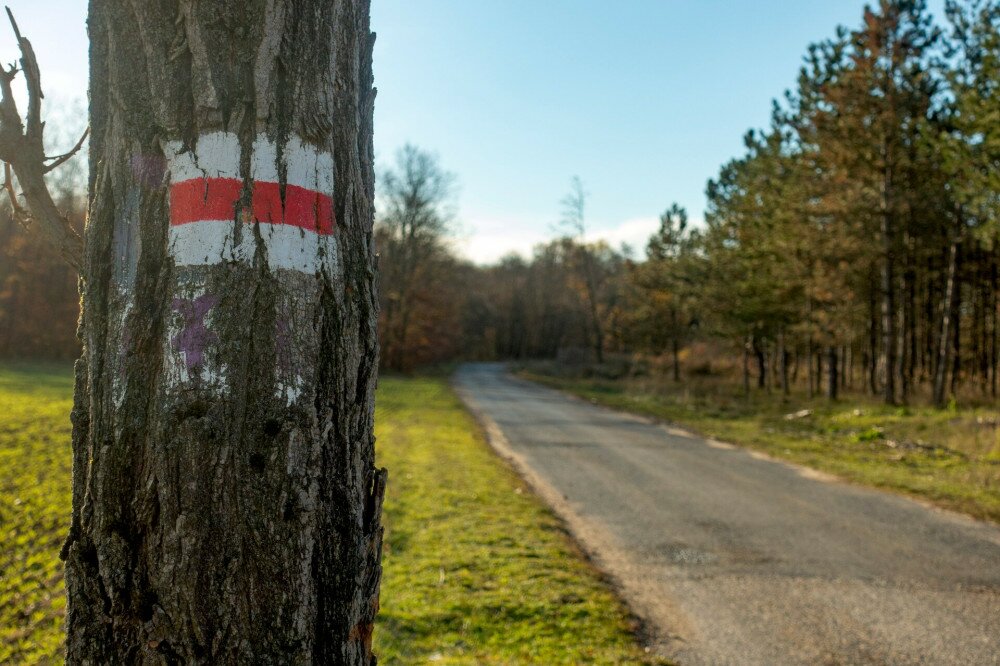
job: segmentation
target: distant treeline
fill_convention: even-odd
[[[74,359],[81,353],[76,333],[79,308],[77,273],[48,244],[41,234],[21,226],[14,220],[9,205],[0,207],[0,359]],[[79,230],[83,228],[85,201],[77,186],[67,178],[53,187],[60,208]]]
[[[562,237],[536,248],[530,260],[512,256],[486,268],[459,260],[449,246],[453,181],[431,155],[409,145],[400,151],[394,165],[380,174],[376,242],[380,257],[382,365],[399,371],[453,359],[589,358],[600,365],[606,354],[662,356],[678,380],[684,378],[679,360],[694,346],[726,350],[726,365],[743,365],[743,382],[789,389],[796,382],[835,396],[846,383],[900,404],[919,394],[941,403],[960,393],[997,396],[1000,349],[1000,0],[948,1],[940,24],[931,19],[923,0],[884,0],[864,13],[860,26],[809,48],[796,85],[774,104],[771,127],[746,134],[746,153],[728,163],[708,185],[706,225],[689,225],[685,211],[676,205],[666,211],[642,258],[587,237],[585,189],[577,179],[563,202]],[[0,356],[75,356],[76,279],[52,253],[0,214]],[[82,221],[83,201],[68,182],[61,204]]]
[[[608,351],[680,356],[689,344],[707,340],[725,343],[743,359],[745,383],[769,381],[788,390],[790,368],[814,390],[836,395],[845,382],[863,386],[891,403],[905,402],[919,390],[941,404],[961,389],[997,396],[1000,331],[1000,1],[948,2],[943,24],[934,23],[923,1],[884,0],[864,12],[862,25],[809,48],[795,87],[774,105],[770,128],[747,133],[745,154],[729,162],[708,185],[706,226],[693,229],[677,205],[665,212],[642,261],[586,237],[584,191],[577,180],[565,202],[564,237],[537,248],[530,260],[511,257],[490,268],[474,268],[455,260],[446,246],[448,178],[427,155],[408,147],[383,180],[379,226],[383,295],[383,364],[398,369],[454,357],[501,358],[553,357],[562,349],[585,347],[597,362]]]

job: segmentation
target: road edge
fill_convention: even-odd
[[[687,625],[679,610],[660,596],[656,600],[661,612],[652,612],[652,599],[646,600],[638,565],[626,550],[619,546],[607,530],[578,513],[570,502],[543,477],[534,470],[520,454],[513,450],[499,425],[487,414],[477,407],[466,391],[456,383],[456,373],[449,376],[449,385],[464,407],[481,428],[485,440],[497,456],[507,463],[562,523],[569,538],[607,583],[609,588],[630,615],[636,626],[634,633],[642,648],[654,655],[669,660],[676,659],[678,648],[684,645],[683,633],[677,630]],[[667,604],[672,609],[668,614],[661,611]]]
[[[742,444],[725,441],[702,433],[683,424],[653,416],[630,411],[598,402],[520,375],[507,368],[506,373],[512,379],[551,391],[576,401],[651,425],[659,427],[669,434],[702,441],[709,447],[740,451],[756,459],[786,466],[802,476],[821,483],[837,483],[890,496],[916,504],[926,510],[940,514],[954,521],[968,525],[1000,530],[1000,521],[974,516],[952,508],[938,505],[931,500],[896,488],[873,485],[778,457]],[[992,535],[991,539],[1000,546],[1000,534]]]

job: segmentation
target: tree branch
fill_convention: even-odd
[[[46,157],[45,160],[56,160],[45,168],[45,172],[47,173],[59,167],[73,157],[82,147],[88,136],[89,136],[90,128],[88,127],[78,141],[70,151],[60,156],[54,157]]]
[[[5,169],[6,179],[4,186],[10,197],[15,215],[23,226],[35,228],[58,250],[65,261],[78,270],[82,267],[83,240],[55,204],[45,182],[44,175],[71,158],[81,147],[87,132],[70,152],[57,158],[54,164],[46,166],[43,142],[44,124],[41,120],[41,102],[43,98],[37,61],[30,42],[22,35],[8,6],[6,10],[21,52],[20,71],[24,73],[28,96],[28,109],[25,126],[22,120],[12,93],[11,83],[19,70],[13,64],[8,70],[0,70],[0,160],[6,163]],[[12,168],[27,205],[26,210],[18,204],[10,172]]]

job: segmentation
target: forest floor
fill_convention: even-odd
[[[960,406],[938,409],[927,406],[891,407],[869,396],[849,394],[834,402],[795,393],[784,399],[779,393],[754,390],[748,398],[739,383],[716,377],[687,378],[678,383],[660,376],[617,379],[581,378],[550,362],[516,365],[517,375],[573,394],[596,403],[686,427],[703,436],[739,445],[862,484],[896,491],[979,518],[1000,522],[1000,408],[996,405]]]
[[[633,621],[605,582],[577,550],[560,523],[489,448],[472,417],[465,412],[443,378],[388,378],[380,379],[376,419],[378,464],[391,470],[385,505],[386,531],[381,609],[375,634],[375,650],[382,663],[502,664],[655,663],[635,642]],[[69,523],[71,466],[69,417],[73,374],[68,366],[0,364],[0,663],[61,663],[65,601],[59,551]]]

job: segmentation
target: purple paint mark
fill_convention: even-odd
[[[137,182],[144,186],[151,188],[155,188],[164,185],[164,178],[167,167],[166,159],[161,155],[133,155],[130,159],[130,166]]]
[[[172,304],[173,310],[181,314],[184,319],[184,323],[180,332],[171,339],[172,344],[185,354],[185,365],[189,371],[201,366],[204,359],[204,353],[207,346],[217,341],[219,337],[207,328],[204,319],[208,312],[220,302],[219,297],[213,294],[204,294],[193,299],[174,298]]]

